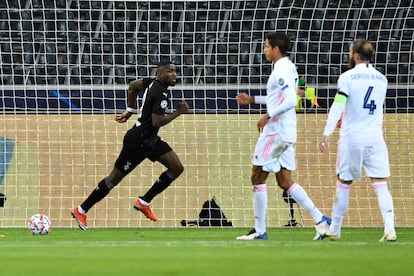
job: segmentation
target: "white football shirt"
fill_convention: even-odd
[[[297,124],[296,119],[296,112],[295,108],[297,101],[296,92],[298,80],[298,75],[296,67],[290,60],[288,57],[283,57],[276,62],[267,82],[267,86],[266,88],[267,92],[266,107],[268,113],[271,117],[263,130],[263,135],[269,135],[276,134],[280,135],[281,140],[286,142],[295,143],[297,138],[296,127]]]
[[[347,95],[347,102],[343,113],[340,136],[346,139],[350,144],[371,145],[383,141],[382,125],[383,123],[383,107],[387,90],[388,82],[385,76],[377,70],[371,64],[361,63],[352,68],[339,76],[338,83],[338,91]]]

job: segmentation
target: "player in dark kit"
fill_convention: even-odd
[[[183,166],[177,155],[169,145],[158,136],[158,132],[161,127],[169,123],[182,114],[188,112],[189,108],[188,104],[184,100],[180,103],[174,112],[171,113],[168,87],[176,84],[176,66],[170,62],[159,62],[157,69],[157,75],[156,79],[145,78],[131,82],[128,89],[127,104],[129,108],[121,114],[116,116],[116,121],[120,123],[126,122],[133,113],[137,113],[135,106],[138,92],[145,89],[139,114],[139,118],[133,127],[125,133],[122,149],[116,161],[112,172],[98,183],[96,187],[85,201],[78,206],[72,209],[72,215],[76,220],[82,230],[88,230],[86,213],[98,202],[104,198],[121,180],[146,158],[150,159],[153,162],[158,161],[168,169],[162,173],[146,194],[137,198],[133,206],[136,210],[140,211],[148,218],[153,221],[157,221],[156,217],[151,210],[150,203],[154,197],[165,190],[183,171]]]

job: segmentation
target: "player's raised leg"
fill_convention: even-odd
[[[87,221],[87,217],[86,213],[97,203],[107,196],[112,189],[121,181],[125,174],[123,173],[115,167],[114,167],[110,175],[101,180],[89,196],[85,199],[83,203],[76,207],[72,209],[71,213],[72,217],[76,220],[79,225],[79,228],[83,230],[88,230]]]

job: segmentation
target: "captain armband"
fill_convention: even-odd
[[[347,100],[347,95],[344,94],[340,92],[338,92],[335,96],[333,102],[339,104],[345,105]]]

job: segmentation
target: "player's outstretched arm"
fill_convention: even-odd
[[[266,104],[267,100],[267,96],[251,96],[243,92],[244,93],[241,93],[237,94],[235,98],[238,104],[241,105],[246,105],[255,103],[258,104]]]
[[[254,103],[254,97],[249,95],[245,93],[240,93],[236,95],[236,100],[239,105],[247,105],[253,103]]]

